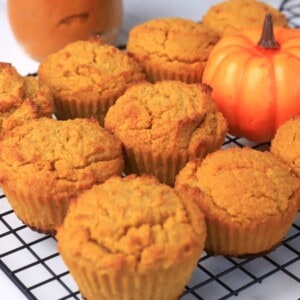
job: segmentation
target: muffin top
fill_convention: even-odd
[[[82,101],[86,98],[92,101],[97,100],[116,98],[121,95],[130,84],[136,81],[144,80],[145,76],[137,62],[128,56],[123,52],[114,46],[101,43],[100,39],[94,37],[89,40],[81,41],[77,41],[68,45],[61,50],[48,56],[40,65],[38,71],[39,80],[43,84],[48,86],[53,90],[54,96],[63,99],[68,99],[74,101]]]
[[[271,149],[270,147],[271,152],[277,155],[289,165],[299,178],[300,176],[300,117],[295,117],[290,119],[285,122],[278,128],[274,138],[271,142]]]
[[[191,162],[186,165],[179,174],[176,179],[175,188],[184,190],[192,188],[190,192],[195,195],[196,200],[205,214],[216,217],[220,220],[225,220],[243,224],[250,223],[254,221],[261,222],[271,216],[275,216],[283,213],[292,206],[297,209],[297,198],[299,194],[299,183],[286,164],[282,162],[269,152],[261,152],[248,147],[240,148],[235,147],[224,150],[220,150],[208,155],[201,164],[196,161]]]
[[[131,175],[125,178],[113,177],[102,184],[98,185],[80,195],[78,199],[72,203],[62,226],[58,228],[57,238],[59,250],[68,256],[75,257],[94,268],[112,271],[120,269],[131,272],[143,272],[149,270],[167,269],[174,264],[184,263],[185,259],[191,256],[200,256],[206,236],[206,230],[203,215],[194,203],[178,196],[172,188],[159,183],[154,177],[146,176],[138,177]]]
[[[274,25],[286,27],[288,24],[287,19],[284,14],[275,8],[270,5],[266,3],[254,0],[227,0],[229,1],[224,1],[212,6],[211,7],[202,18],[202,23],[208,27],[216,32],[219,36],[223,36],[228,35],[245,28],[252,27],[262,27],[264,22],[265,16],[268,12],[272,14],[273,20]]]
[[[9,63],[0,62],[0,132],[11,129],[29,119],[33,119],[45,116],[51,116],[53,111],[53,100],[50,91],[45,87],[40,87],[36,78],[32,76],[25,77],[21,76],[13,66]]]
[[[105,127],[119,137],[127,147],[133,147],[139,149],[146,149],[156,153],[163,153],[181,152],[191,156],[203,156],[212,149],[221,146],[224,140],[225,134],[227,130],[227,124],[221,113],[218,112],[214,103],[210,96],[211,90],[208,86],[199,84],[189,84],[177,81],[161,81],[154,84],[145,82],[133,86],[125,92],[109,110],[105,120]],[[203,147],[203,143],[208,144],[207,148]]]
[[[123,168],[123,161],[120,141],[105,130],[95,120],[83,119],[78,119],[63,121],[59,121],[47,118],[41,118],[36,120],[31,120],[7,132],[0,140],[0,182],[12,187],[18,185],[32,189],[43,190],[46,197],[54,197],[59,200],[66,196],[71,197],[76,194],[78,190],[84,189],[92,186],[92,184],[102,182],[109,177],[116,174],[121,175]]]
[[[151,60],[169,66],[167,67],[181,68],[185,69],[191,66],[195,67],[199,64],[203,64],[207,59],[208,55],[213,47],[220,38],[212,31],[203,25],[188,19],[176,18],[161,18],[151,20],[135,26],[130,32],[127,44],[127,52],[139,61]]]

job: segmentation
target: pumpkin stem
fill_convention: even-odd
[[[273,21],[272,16],[269,12],[268,14],[266,14],[261,37],[257,44],[258,46],[262,48],[273,49],[278,49],[279,47],[279,45],[275,40],[273,28]]]

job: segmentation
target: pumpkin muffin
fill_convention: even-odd
[[[41,84],[48,86],[54,94],[55,112],[56,117],[61,120],[77,118],[94,117],[98,119],[101,125],[103,125],[103,119],[108,109],[125,91],[130,85],[138,81],[145,79],[145,75],[136,61],[117,48],[111,45],[102,44],[99,38],[94,37],[86,41],[78,41],[70,44],[57,52],[48,56],[40,65],[38,71],[38,76]]]
[[[202,19],[202,23],[209,28],[217,33],[221,37],[229,35],[240,30],[252,27],[262,27],[264,22],[265,16],[268,13],[272,14],[274,25],[278,26],[287,27],[288,23],[286,16],[277,9],[266,3],[254,0],[229,0],[227,1],[223,1],[211,7],[204,15]]]
[[[132,175],[125,178],[110,178],[105,183],[98,185],[83,193],[70,205],[70,209],[62,225],[58,227],[57,235],[58,249],[79,287],[81,294],[87,299],[117,300],[122,299],[140,300],[167,299],[178,299],[190,277],[202,253],[206,234],[206,228],[203,215],[194,202],[190,201],[184,197],[180,198],[172,188],[158,182],[154,177],[146,176],[138,177]]]
[[[41,118],[36,120],[30,120],[23,124],[16,127],[12,130],[6,132],[0,140],[0,181],[2,188],[17,216],[28,226],[41,232],[48,233],[53,233],[57,224],[61,223],[66,213],[69,203],[80,193],[84,190],[91,188],[94,184],[102,182],[113,175],[121,175],[123,170],[123,159],[119,140],[102,128],[96,120],[82,119],[59,121],[48,118]]]
[[[210,51],[220,38],[214,32],[207,28],[202,24],[187,19],[175,18],[162,18],[160,19],[154,19],[143,23],[136,26],[130,31],[127,46],[127,50],[128,54],[136,59],[142,66],[147,74],[149,80],[153,82],[165,79],[172,80],[178,80],[190,83],[201,83],[202,75]]]
[[[0,135],[6,130],[9,130],[23,123],[27,120],[34,119],[41,117],[51,117],[53,110],[53,99],[49,90],[45,87],[40,87],[36,78],[32,76],[25,77],[20,75],[15,68],[10,63],[0,62]]]
[[[270,151],[288,164],[299,179],[300,179],[300,117],[295,117],[288,120],[281,125],[277,130],[275,136],[271,142]]]
[[[232,256],[254,256],[263,254],[275,248],[283,239],[294,220],[298,210],[299,188],[299,182],[286,164],[279,160],[271,152],[262,152],[249,148],[236,148],[217,151],[207,156],[201,163],[196,161],[190,162],[180,172],[176,179],[175,189],[189,199],[193,199],[204,213],[207,225],[207,238],[205,248],[208,253]]]
[[[175,176],[188,160],[195,158],[203,158],[209,153],[220,148],[224,141],[227,130],[227,124],[222,114],[217,111],[214,101],[210,97],[211,90],[208,86],[200,84],[189,84],[178,81],[161,81],[153,84],[146,82],[138,84],[127,90],[125,94],[118,99],[115,105],[110,108],[105,119],[105,127],[120,139],[124,145],[125,155],[125,174],[135,173],[140,174],[145,173],[154,175],[163,183],[174,185]]]

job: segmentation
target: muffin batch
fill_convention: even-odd
[[[242,1],[260,21],[260,14],[272,11],[279,26],[287,26],[286,18],[276,9],[255,0],[229,0],[211,8],[200,23],[178,18],[154,19],[136,26],[130,31],[127,49],[122,51],[113,46],[105,44],[98,38],[75,42],[48,56],[40,65],[37,78],[20,76],[11,64],[0,63],[0,184],[16,214],[24,224],[37,231],[53,234],[58,242],[58,249],[85,299],[179,299],[203,251],[210,254],[240,257],[261,255],[276,248],[282,241],[300,209],[300,119],[296,117],[283,124],[272,141],[270,149],[263,152],[246,147],[242,148],[221,149],[228,131],[228,124],[211,96],[211,87],[202,83],[202,76],[209,53],[222,36],[249,26],[247,16],[239,16],[240,23],[234,17]]]

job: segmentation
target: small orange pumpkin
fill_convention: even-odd
[[[218,109],[223,113],[229,124],[229,132],[236,136],[241,136],[256,142],[266,142],[271,140],[274,136],[277,128],[285,121],[293,116],[300,115],[300,29],[277,27],[273,28],[272,16],[267,14],[262,34],[259,28],[245,30],[223,38],[217,43],[210,54],[203,76],[203,82],[213,87],[212,96],[216,102]]]

